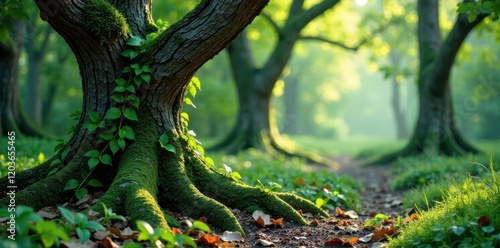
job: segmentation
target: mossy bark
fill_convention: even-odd
[[[181,137],[184,132],[180,117],[184,91],[195,71],[205,62],[223,49],[256,16],[268,1],[263,0],[247,1],[241,0],[235,1],[211,0],[201,2],[196,9],[159,36],[144,49],[148,51],[136,59],[137,63],[150,65],[151,79],[148,89],[141,88],[138,94],[141,100],[137,121],[125,121],[135,132],[135,140],[127,142],[125,149],[113,155],[111,165],[98,164],[88,179],[97,178],[104,184],[104,189],[89,188],[90,192],[104,190],[104,194],[93,208],[101,212],[101,202],[123,215],[130,216],[132,220],[144,220],[156,227],[167,228],[178,223],[166,212],[175,211],[196,218],[203,216],[208,219],[209,224],[224,230],[244,232],[228,206],[244,209],[260,209],[267,210],[276,217],[283,217],[302,224],[306,224],[293,208],[299,206],[302,210],[326,215],[326,213],[307,200],[287,194],[264,193],[254,188],[235,182],[215,172],[204,163],[203,158],[197,155]],[[102,119],[113,103],[110,97],[113,93],[115,79],[119,77],[127,62],[120,54],[125,47],[127,36],[106,37],[104,42],[98,37],[88,32],[84,24],[85,4],[76,0],[62,0],[55,2],[36,0],[42,12],[42,16],[66,39],[76,56],[81,70],[84,99],[81,118],[72,137],[63,149],[66,155],[63,159],[60,152],[51,160],[37,167],[18,174],[24,181],[19,181],[16,197],[17,203],[31,206],[37,209],[47,206],[65,203],[72,198],[73,192],[63,190],[69,179],[81,180],[81,173],[88,169],[86,153],[92,149],[103,150],[104,144],[99,142],[99,131],[88,132],[84,127],[90,112],[96,112]],[[149,1],[138,1],[143,4],[131,5],[131,1],[112,1],[122,13],[146,12],[151,10]],[[147,25],[143,25],[151,15],[145,14],[136,19],[127,18],[132,31],[142,34]],[[163,134],[167,134],[172,145],[176,148],[175,154],[162,148],[158,138]],[[61,159],[61,164],[50,167],[51,161],[56,158]],[[7,206],[8,198],[0,199],[0,206]],[[7,178],[2,178],[0,185],[9,185]],[[54,167],[59,169],[55,174],[47,175]]]

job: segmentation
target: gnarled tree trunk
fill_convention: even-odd
[[[228,207],[248,210],[261,209],[275,216],[279,216],[303,224],[307,223],[293,208],[298,208],[316,213],[327,214],[308,201],[290,194],[270,193],[233,181],[206,165],[203,156],[198,155],[186,139],[181,116],[181,109],[185,90],[196,70],[209,59],[219,52],[247,26],[266,4],[266,0],[244,1],[205,0],[200,2],[195,9],[148,44],[141,46],[146,50],[133,61],[138,64],[149,66],[151,76],[149,86],[140,88],[137,92],[140,102],[137,121],[125,121],[135,132],[135,140],[127,142],[125,148],[113,155],[111,165],[99,164],[86,181],[92,178],[99,179],[107,190],[99,201],[134,220],[145,220],[154,226],[167,227],[169,219],[165,209],[177,211],[195,218],[205,216],[209,223],[226,230],[244,232]],[[122,75],[122,70],[131,62],[119,54],[123,52],[130,34],[119,34],[124,29],[112,30],[109,36],[100,37],[86,28],[85,22],[89,17],[86,13],[88,6],[83,1],[71,0],[48,1],[38,0],[37,3],[42,12],[42,16],[69,44],[76,56],[82,77],[83,103],[80,121],[70,141],[54,158],[36,168],[20,173],[16,182],[21,191],[16,194],[17,204],[24,204],[38,208],[67,201],[74,192],[64,192],[63,188],[70,179],[80,180],[81,170],[88,170],[89,159],[85,154],[93,149],[102,150],[106,143],[100,143],[103,130],[90,132],[83,127],[96,112],[100,120],[104,118],[108,110],[115,105],[111,97],[116,86],[115,80]],[[131,34],[144,38],[151,27],[151,0],[127,1],[90,0],[87,4],[106,3],[105,8],[97,8],[103,13],[93,13],[102,16],[108,16],[118,13],[126,18]],[[175,147],[176,152],[171,152],[161,147],[159,140],[164,133],[169,136],[169,144]],[[58,158],[63,161],[51,168],[50,163]],[[52,168],[59,168],[57,173],[47,176]],[[5,178],[0,181],[0,187],[6,186],[8,182]],[[8,204],[4,198],[0,205]]]
[[[461,45],[470,31],[487,16],[479,15],[475,21],[471,23],[467,20],[467,14],[459,14],[454,26],[444,42],[442,42],[439,21],[438,1],[430,0],[418,0],[418,12],[419,16],[418,27],[419,55],[420,59],[418,84],[419,94],[419,113],[416,126],[408,145],[400,151],[386,155],[370,163],[379,164],[391,162],[399,157],[416,155],[420,154],[435,155],[442,154],[452,156],[478,152],[478,150],[465,141],[457,129],[454,118],[449,78],[453,63]]]

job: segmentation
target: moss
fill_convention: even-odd
[[[129,28],[125,18],[120,12],[105,0],[89,0],[85,8],[85,28],[94,35],[102,44],[108,39],[121,36],[127,35],[129,32]]]

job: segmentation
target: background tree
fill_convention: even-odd
[[[198,149],[186,129],[185,116],[181,112],[185,89],[189,86],[195,71],[229,44],[267,4],[266,0],[244,1],[202,1],[185,17],[164,31],[152,22],[151,1],[116,1],[92,0],[85,2],[73,0],[48,1],[40,0],[35,2],[40,9],[42,19],[46,20],[68,43],[77,59],[82,77],[83,105],[79,121],[70,140],[59,146],[60,150],[53,158],[39,166],[16,175],[18,190],[15,203],[39,208],[69,200],[74,192],[79,199],[95,187],[105,186],[106,192],[98,201],[119,212],[130,216],[132,220],[145,220],[154,226],[167,227],[167,216],[163,209],[169,209],[196,218],[205,216],[210,223],[223,229],[244,232],[235,217],[227,207],[250,210],[259,209],[301,224],[308,224],[292,207],[296,207],[308,212],[327,214],[308,201],[290,194],[265,192],[236,182],[217,172],[207,165],[208,161]],[[1,187],[6,187],[8,179],[4,177],[0,182]],[[3,207],[8,203],[4,197],[0,202]]]
[[[449,80],[452,67],[460,47],[471,30],[485,18],[487,14],[480,14],[470,23],[467,14],[459,14],[453,27],[443,43],[439,19],[439,1],[423,0],[418,0],[418,31],[419,55],[420,61],[418,78],[419,100],[419,113],[417,123],[412,136],[406,147],[399,151],[382,157],[373,163],[386,163],[402,156],[409,156],[423,153],[430,154],[461,155],[465,153],[478,151],[466,141],[459,132],[455,123]]]
[[[221,142],[210,148],[211,151],[222,150],[233,153],[250,148],[263,149],[274,154],[284,154],[288,156],[306,157],[311,163],[330,164],[330,162],[320,157],[295,151],[286,146],[280,138],[279,131],[276,124],[276,116],[273,104],[272,91],[291,57],[294,46],[298,40],[318,40],[356,51],[367,39],[361,41],[358,45],[351,47],[339,42],[333,41],[320,35],[312,36],[302,34],[303,29],[326,11],[337,5],[340,1],[326,0],[307,8],[303,0],[294,0],[291,4],[287,17],[281,26],[271,15],[263,15],[272,27],[277,37],[276,43],[269,53],[268,57],[261,65],[257,64],[247,35],[241,35],[227,47],[232,73],[237,88],[239,107],[237,120],[231,131]]]

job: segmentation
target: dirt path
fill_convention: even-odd
[[[365,189],[361,194],[361,198],[363,211],[358,213],[359,218],[343,218],[338,216],[336,212],[330,212],[330,218],[326,218],[317,216],[303,216],[311,223],[316,223],[308,226],[301,226],[285,222],[284,228],[259,228],[251,220],[251,214],[243,212],[235,212],[247,235],[244,242],[238,244],[238,247],[265,247],[267,243],[277,247],[325,247],[325,244],[336,244],[330,241],[346,241],[347,243],[339,242],[337,247],[359,247],[363,248],[378,247],[385,247],[384,241],[376,242],[372,241],[362,242],[361,238],[366,237],[373,233],[373,230],[368,230],[363,228],[364,223],[378,213],[382,213],[389,216],[394,216],[401,213],[401,192],[395,192],[390,189],[390,166],[384,166],[366,167],[362,166],[362,161],[354,161],[348,156],[340,156],[333,158],[339,165],[337,169],[331,169],[333,173],[337,173],[341,175],[348,175],[354,178],[363,184]],[[347,241],[352,238],[357,238],[356,242],[350,245]],[[324,167],[318,167],[318,169],[324,169]]]

